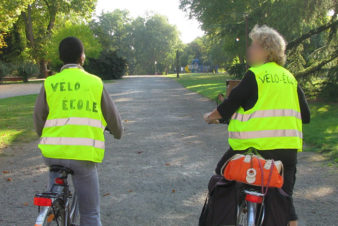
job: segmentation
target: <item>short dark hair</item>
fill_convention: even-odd
[[[59,47],[59,54],[60,60],[61,60],[66,64],[75,63],[73,64],[79,63],[80,58],[84,51],[84,48],[82,42],[78,38],[74,37],[67,37],[60,42]]]

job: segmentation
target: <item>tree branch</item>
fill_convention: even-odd
[[[299,72],[295,73],[295,77],[298,78],[303,78],[309,75],[310,74],[320,70],[323,66],[332,61],[338,57],[338,50],[336,50],[331,56],[331,57],[320,62],[316,63],[309,67]]]
[[[53,5],[50,5],[47,0],[44,0],[45,3],[47,7],[49,14],[49,21],[46,32],[48,34],[52,33],[51,32],[51,31],[54,27],[56,16],[56,11],[57,11]]]
[[[296,47],[297,46],[303,41],[308,38],[316,34],[320,33],[325,30],[330,29],[328,28],[334,27],[338,25],[338,20],[333,20],[326,24],[311,30],[308,32],[304,34],[300,37],[288,43],[287,48],[287,50],[289,50]]]

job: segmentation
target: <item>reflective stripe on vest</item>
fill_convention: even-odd
[[[83,146],[90,146],[101,149],[104,149],[105,145],[104,141],[101,141],[88,138],[81,138],[63,137],[42,137],[40,140],[40,144],[51,145],[64,145]]]
[[[299,119],[301,119],[301,113],[291,109],[277,109],[275,110],[259,110],[254,112],[250,114],[244,114],[238,113],[238,112],[233,115],[231,119],[233,119],[241,121],[247,121],[251,119],[251,118],[255,118],[274,117],[283,117],[281,116],[290,117],[295,117]]]
[[[69,118],[51,119],[47,120],[44,126],[45,128],[50,127],[60,126],[71,125],[79,125],[95,127],[104,129],[105,127],[100,120],[93,119],[89,118],[81,118],[75,117],[71,117]]]
[[[297,130],[264,130],[262,131],[255,131],[237,132],[233,132],[229,131],[229,138],[236,139],[252,139],[259,138],[278,137],[297,137],[302,138],[302,132],[301,132]]]

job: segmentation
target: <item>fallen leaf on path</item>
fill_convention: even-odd
[[[110,194],[111,193],[106,193],[102,196],[106,197],[104,196],[109,196]]]
[[[128,122],[128,120],[124,120],[124,122]]]
[[[168,163],[165,163],[166,166],[170,166],[172,164]]]
[[[172,193],[175,193],[177,191],[174,189],[172,189]]]
[[[3,170],[2,173],[7,174],[10,172],[7,170]]]
[[[143,151],[138,151],[137,154],[139,154],[143,153]]]
[[[27,206],[30,204],[28,202],[23,202],[25,203],[22,205]]]
[[[130,189],[131,190],[128,190],[129,193],[134,191]]]
[[[12,181],[12,178],[8,177],[10,178],[7,178],[7,181],[10,182]]]

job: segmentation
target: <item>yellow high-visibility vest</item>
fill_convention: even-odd
[[[101,100],[103,88],[102,80],[98,77],[90,74],[79,68],[68,68],[63,70],[59,73],[49,77],[45,81],[44,86],[46,94],[46,98],[49,109],[48,117],[43,129],[41,138],[38,146],[42,152],[43,156],[49,158],[64,159],[83,160],[95,162],[102,162],[104,155],[105,142],[104,137],[104,130],[107,124],[103,116],[101,109]]]
[[[297,89],[297,82],[293,75],[286,69],[273,62],[269,62],[262,65],[249,68],[255,75],[258,88],[258,99],[255,105],[250,109],[246,111],[241,107],[234,114],[231,119],[228,127],[229,139],[228,139],[230,147],[234,150],[245,150],[251,147],[261,150],[286,149],[295,149],[302,150],[302,123],[299,103]]]

